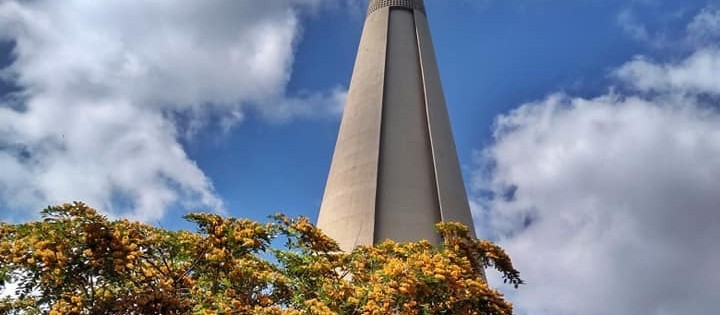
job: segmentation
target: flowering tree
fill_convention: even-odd
[[[512,307],[498,291],[491,289],[483,279],[484,267],[493,267],[503,274],[505,280],[516,286],[522,283],[508,256],[496,245],[470,237],[465,226],[453,223],[438,224],[438,230],[444,239],[442,246],[436,248],[427,242],[399,243],[388,241],[375,246],[362,246],[349,253],[342,253],[336,243],[311,224],[307,218],[293,219],[277,214],[272,223],[264,224],[244,219],[226,218],[212,214],[189,214],[185,218],[197,224],[198,232],[171,231],[128,220],[109,220],[84,204],[77,202],[48,208],[43,211],[43,221],[13,225],[0,223],[0,289],[10,283],[18,286],[15,293],[0,300],[0,314],[394,314],[512,314]],[[270,246],[275,239],[283,239],[286,245],[279,249]]]

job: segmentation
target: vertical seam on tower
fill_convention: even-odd
[[[383,118],[385,110],[385,102],[388,67],[389,39],[390,39],[391,23],[390,24],[392,9],[391,7],[387,7],[388,12],[387,15],[387,20],[385,42],[385,57],[383,63],[382,93],[381,97],[379,126],[378,155],[376,170],[375,206],[373,210],[373,218],[372,222],[373,226],[373,230],[372,243],[374,244],[377,240],[377,214],[379,207],[379,199],[381,182],[380,175],[382,161],[383,137]]]
[[[434,180],[435,191],[437,199],[436,199],[441,221],[445,221],[444,217],[444,213],[442,205],[442,199],[440,191],[440,186],[437,169],[437,165],[435,147],[433,143],[432,130],[430,120],[430,113],[428,92],[423,59],[422,43],[417,24],[417,16],[414,9],[413,12],[413,22],[415,30],[416,40],[418,51],[418,60],[422,82],[423,96],[425,105],[426,127],[427,125],[428,138],[432,163],[432,172]]]

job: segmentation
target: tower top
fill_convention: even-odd
[[[425,14],[425,8],[423,0],[371,0],[369,6],[368,11],[368,15],[369,15],[376,11],[385,7],[402,7],[407,8],[413,10],[417,10]]]

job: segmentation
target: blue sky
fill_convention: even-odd
[[[518,291],[503,287],[521,314],[713,314],[718,261],[720,161],[720,3],[714,0],[576,0],[425,0],[459,156],[478,232],[502,244],[509,252],[528,284]],[[0,220],[18,221],[34,218],[43,205],[82,199],[113,216],[135,218],[173,228],[189,227],[178,218],[188,211],[207,210],[260,220],[277,211],[316,219],[363,22],[365,2],[357,0],[170,1],[7,0],[0,5]]]
[[[639,20],[671,31],[683,26],[705,5],[705,1],[672,2],[649,4],[630,4],[626,1],[500,1],[481,3],[469,1],[454,3],[443,1],[428,1],[429,16],[460,159],[469,179],[473,153],[491,142],[492,123],[497,115],[508,111],[520,104],[545,97],[549,93],[563,91],[582,96],[594,96],[605,93],[611,83],[607,78],[610,71],[638,54],[650,54],[659,59],[670,58],[677,52],[655,51],[651,45],[633,38],[619,22],[619,12],[630,11]],[[314,217],[320,202],[340,118],[333,117],[326,119],[299,120],[277,124],[252,119],[236,127],[220,139],[214,130],[202,135],[202,140],[185,143],[189,153],[213,181],[218,192],[233,213],[258,218],[277,210]],[[297,47],[287,92],[293,94],[348,86],[362,25],[363,9],[336,7],[301,15],[303,31]],[[677,9],[687,10],[678,14]]]

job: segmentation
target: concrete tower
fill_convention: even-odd
[[[389,238],[398,241],[416,241],[424,239],[437,243],[441,241],[433,226],[439,221],[458,221],[473,229],[472,220],[451,130],[424,5],[422,0],[371,0],[364,26],[349,91],[317,224],[323,231],[339,242],[343,250],[350,250],[356,246],[377,243]]]

